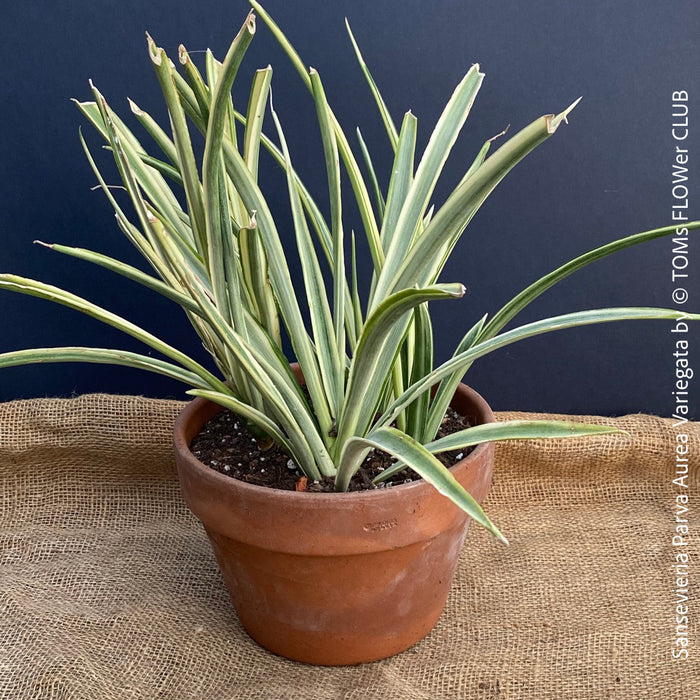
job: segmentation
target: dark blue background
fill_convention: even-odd
[[[665,3],[611,2],[408,2],[359,0],[342,2],[268,0],[266,5],[308,63],[320,70],[332,105],[354,144],[354,126],[360,124],[384,185],[392,162],[383,129],[345,33],[343,17],[347,16],[397,124],[409,107],[418,117],[421,149],[450,92],[473,62],[479,62],[487,78],[437,191],[437,202],[456,183],[482,142],[511,123],[513,132],[542,114],[561,110],[580,95],[585,97],[564,127],[506,178],[473,221],[441,278],[466,283],[470,293],[464,300],[433,305],[439,360],[448,356],[466,328],[485,312],[493,312],[524,286],[575,255],[612,239],[670,222],[671,92],[691,90],[691,118],[698,114],[699,8],[695,0]],[[16,3],[4,8],[0,39],[3,63],[0,145],[0,268],[63,286],[125,316],[203,360],[204,354],[177,307],[107,272],[31,245],[34,238],[96,249],[135,263],[138,259],[118,230],[105,196],[89,189],[96,182],[83,156],[76,132],[82,120],[69,98],[89,99],[89,77],[123,116],[128,116],[127,95],[155,116],[163,117],[160,94],[143,39],[145,29],[175,58],[180,41],[193,51],[210,47],[221,58],[248,11],[243,1],[76,1]],[[639,322],[577,329],[529,340],[482,359],[468,379],[496,408],[608,414],[643,411],[668,415],[672,411],[673,367],[669,323]],[[592,266],[550,291],[520,317],[522,322],[579,309],[631,305],[670,306],[670,240],[661,240]],[[324,205],[325,172],[310,98],[262,23],[243,67],[245,76],[271,62],[275,100],[297,167]],[[0,351],[45,345],[93,345],[141,350],[138,343],[90,319],[43,301],[2,291]],[[175,382],[135,370],[92,365],[53,365],[5,370],[0,374],[0,399],[102,391],[183,398],[183,388]],[[689,305],[700,310],[698,243],[693,241],[691,257],[696,282]],[[270,199],[283,221],[287,214],[283,187]],[[270,186],[283,181],[269,164],[261,173]],[[694,129],[691,140],[695,177],[700,142]],[[691,183],[696,215],[700,197],[696,176]],[[357,213],[350,210],[346,226],[359,228]],[[696,366],[700,333],[693,329]],[[84,129],[96,151],[101,141]]]

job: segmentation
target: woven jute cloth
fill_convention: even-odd
[[[79,398],[18,401],[0,405],[1,543],[0,698],[72,698],[107,700],[114,698],[406,699],[466,698],[591,699],[616,698],[700,699],[700,641],[696,634],[700,608],[697,533],[683,550],[690,555],[690,659],[673,659],[676,631],[675,495],[684,489],[674,483],[676,433],[689,434],[687,493],[697,492],[700,467],[700,425],[677,427],[669,420],[639,414],[615,419],[578,416],[578,420],[616,425],[630,434],[569,440],[504,443],[498,446],[494,486],[484,507],[512,542],[509,547],[497,544],[483,529],[471,528],[445,613],[435,629],[421,644],[391,659],[353,668],[318,668],[291,662],[267,653],[248,638],[236,619],[201,525],[189,513],[180,496],[172,459],[171,430],[181,402],[90,394]],[[500,419],[544,416],[502,412]]]

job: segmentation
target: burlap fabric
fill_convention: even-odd
[[[586,440],[502,444],[497,451],[496,477],[486,508],[512,542],[510,548],[497,544],[479,527],[470,531],[447,609],[436,629],[418,646],[392,659],[360,667],[334,669],[309,667],[273,656],[249,641],[234,615],[202,529],[181,501],[171,454],[170,435],[179,402],[91,394],[77,399],[21,401],[0,405],[0,472],[2,476],[2,618],[0,622],[0,698],[43,698],[202,698],[319,699],[572,698],[700,698],[700,674],[692,646],[690,661],[675,660],[670,656],[675,635],[675,578],[672,571],[674,430],[671,421],[642,415],[611,419],[588,417],[583,421],[616,423],[631,434]],[[698,487],[700,428],[692,425],[690,493]],[[696,575],[691,582],[690,602],[699,601]],[[690,556],[697,562],[697,543]]]

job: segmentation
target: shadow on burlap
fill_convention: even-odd
[[[350,699],[527,698],[532,700],[602,698],[700,698],[696,648],[687,662],[672,659],[675,638],[674,497],[675,436],[678,431],[669,420],[640,415],[611,419],[588,417],[579,420],[616,424],[631,434],[577,440],[502,444],[498,448],[494,486],[485,508],[512,542],[510,548],[499,545],[478,527],[469,534],[445,614],[426,640],[395,658],[361,667],[332,669],[305,666],[270,655],[248,639],[235,617],[202,528],[181,502],[171,454],[170,433],[180,402],[90,394],[76,399],[19,401],[0,405],[1,546],[0,698],[43,698],[171,698]],[[691,434],[689,492],[697,491],[700,456],[700,428],[697,423],[684,430]],[[700,614],[697,578],[690,587],[691,613]],[[697,562],[698,546],[685,548]],[[499,418],[524,417],[510,412]]]

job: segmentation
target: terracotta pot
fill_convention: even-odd
[[[325,494],[276,490],[248,484],[221,474],[199,462],[188,449],[191,441],[210,418],[222,408],[198,397],[182,411],[175,426],[175,446],[179,477],[186,503],[204,525],[240,621],[251,637],[264,647],[290,659],[321,665],[350,665],[386,658],[410,647],[431,632],[443,609],[469,522],[465,514],[425,482],[419,481],[386,489],[342,494]],[[452,473],[479,502],[485,497],[492,480],[493,444],[482,444],[452,468]],[[494,421],[490,407],[476,392],[460,384],[451,406],[477,424]]]

